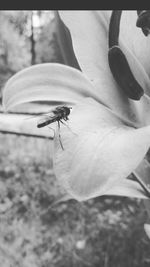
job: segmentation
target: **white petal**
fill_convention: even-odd
[[[124,44],[121,40],[120,45],[120,46],[122,50],[126,56],[128,62],[131,70],[135,78],[141,86],[146,94],[150,95],[150,81],[149,77],[140,61],[138,59]]]
[[[136,117],[140,124],[140,126],[143,126],[150,125],[150,98],[149,96],[144,94],[141,98],[140,101],[131,101],[133,100],[129,101],[132,102],[132,108],[134,111],[136,115]]]
[[[8,133],[10,132],[15,134],[25,135],[23,134],[33,135],[39,137],[48,137],[46,138],[52,137],[53,139],[54,135],[54,132],[50,129],[47,127],[46,127],[39,129],[37,127],[37,122],[39,119],[39,117],[33,117],[25,115],[7,114],[0,114],[0,131]]]
[[[60,11],[61,17],[66,25],[69,29],[71,33],[73,44],[74,50],[82,70],[85,72],[90,79],[95,80],[99,77],[99,73],[103,68],[107,73],[109,69],[108,62],[108,33],[109,19],[107,13],[108,13],[110,17],[110,12],[102,11]]]
[[[71,32],[75,53],[83,70],[92,81],[95,87],[95,92],[100,95],[101,101],[105,103],[109,107],[123,117],[125,117],[135,122],[139,121],[141,125],[148,124],[150,120],[150,116],[148,116],[150,109],[150,101],[143,96],[142,101],[135,101],[128,99],[122,90],[117,84],[112,75],[108,63],[108,33],[111,11],[61,11],[60,13],[63,20]],[[135,77],[143,88],[145,92],[149,94],[150,90],[150,81],[143,67],[138,60],[133,52],[132,45],[129,46],[130,50],[123,44],[126,43],[126,37],[125,30],[128,34],[128,27],[130,31],[130,19],[128,16],[128,20],[121,19],[121,32],[123,26],[123,33],[120,38],[120,45],[128,60],[131,69]],[[134,38],[134,30],[132,27],[132,36],[128,37],[128,42]],[[136,25],[136,20],[134,17],[134,22]],[[131,15],[131,22],[133,19]]]
[[[120,34],[120,38],[132,52],[137,58],[143,66],[150,78],[150,36],[147,37],[145,36],[140,28],[136,27],[137,15],[137,14],[136,10],[124,10],[122,14],[121,21]]]
[[[63,65],[55,63],[46,63],[32,66],[23,70],[19,72],[10,79],[6,84],[3,93],[3,104],[6,109],[9,109],[16,105],[27,102],[32,101],[49,101],[53,102],[57,101],[75,104],[77,102],[82,101],[83,97],[90,96],[97,100],[101,101],[99,97],[96,94],[92,85],[86,77],[79,71],[73,68]]]
[[[106,72],[110,72],[108,62],[108,36],[109,26],[111,11],[99,10],[101,11],[61,11],[60,13],[62,18],[67,26],[71,32],[75,53],[83,70],[92,80],[96,81],[99,77],[99,73],[102,69]],[[141,29],[136,27],[137,14],[137,10],[129,11],[123,10],[120,23],[119,45],[120,45],[122,49],[124,44],[130,50],[131,58],[127,55],[129,62],[129,64],[132,59],[132,55],[136,57],[150,76],[150,65],[149,61],[150,49],[150,37],[145,37]],[[139,79],[138,74],[135,78]],[[133,72],[135,72],[133,68]]]
[[[145,225],[144,223],[144,228],[146,235],[147,233],[148,238],[150,238],[150,224],[146,223]]]
[[[148,198],[145,193],[141,186],[137,181],[133,181],[128,179],[124,179],[118,182],[110,189],[106,192],[103,194],[106,195],[125,196],[127,197],[134,198],[146,199]]]
[[[145,159],[143,159],[134,171],[133,173],[136,179],[132,180],[129,177],[118,182],[105,194],[108,195],[115,195],[131,197],[145,199],[149,199],[149,194],[147,193],[147,189],[149,192],[149,187],[150,181],[149,177],[150,173],[150,166],[149,162]],[[142,186],[143,184],[146,188],[146,189]]]
[[[55,162],[55,169],[57,178],[63,187],[75,198],[79,200],[84,200],[104,194],[120,181],[128,176],[137,167],[144,157],[150,145],[150,127],[148,127],[137,129],[127,126],[108,109],[92,100],[86,100],[85,102],[76,106],[70,116],[69,124],[70,130],[64,124],[61,128],[61,141],[65,150],[61,149],[59,137],[56,143],[57,148]]]

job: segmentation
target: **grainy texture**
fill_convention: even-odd
[[[143,227],[146,217],[145,211],[140,201],[126,198],[112,197],[101,197],[85,202],[79,203],[73,200],[53,205],[63,192],[60,189],[53,174],[51,154],[49,141],[23,137],[19,137],[7,135],[0,135],[0,267],[49,267],[68,267],[72,266],[77,267],[90,266],[95,267],[99,266],[124,267],[142,267],[149,266],[150,256],[149,257],[150,246],[149,241],[144,232]]]

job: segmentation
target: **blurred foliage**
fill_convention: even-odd
[[[58,40],[58,29],[56,24],[56,20],[53,12],[51,15],[51,20],[48,19],[50,15],[49,13],[45,13],[47,14],[39,14],[39,17],[42,18],[42,15],[44,15],[45,19],[44,22],[45,22],[43,26],[42,23],[40,29],[38,29],[38,33],[36,35],[36,63],[47,62],[53,62],[64,63],[64,60],[61,53],[60,46]]]
[[[9,77],[10,77],[15,73],[23,68],[34,64],[46,62],[55,62],[64,63],[64,61],[60,51],[57,34],[56,20],[53,11],[35,11],[28,10],[28,11],[23,10],[17,11],[1,10],[0,13],[0,89],[2,87]]]
[[[147,267],[150,263],[150,243],[143,229],[143,224],[146,218],[146,214],[141,201],[132,199],[115,197],[100,197],[81,203],[71,200],[67,202],[55,203],[62,193],[52,171],[51,142],[47,140],[43,140],[5,135],[0,135],[0,266],[3,267],[61,267],[91,267]]]
[[[25,22],[25,14],[20,12],[16,13],[7,11],[0,11],[0,85],[1,87],[8,78],[9,77],[16,72],[24,67],[29,65],[30,56],[28,51],[28,47],[26,45],[26,40],[24,36],[20,33],[20,25],[18,21],[21,21],[23,26]]]

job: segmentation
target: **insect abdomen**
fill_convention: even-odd
[[[37,124],[37,128],[41,128],[46,126],[58,120],[56,118],[52,118],[46,121],[45,120],[40,122]]]

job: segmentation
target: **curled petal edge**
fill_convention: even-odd
[[[91,97],[105,105],[101,100],[99,96],[95,92],[94,88],[92,84],[86,77],[83,73],[73,68],[63,65],[55,63],[45,63],[43,64],[38,64],[25,69],[19,72],[11,78],[9,79],[4,88],[3,93],[3,106],[5,110],[9,110],[13,107],[20,104],[27,102],[36,101],[50,101],[52,102],[59,101],[63,103],[70,103],[75,104],[83,100],[84,97]]]

